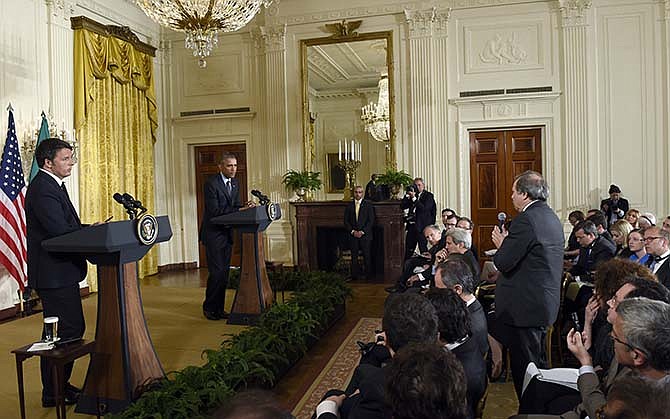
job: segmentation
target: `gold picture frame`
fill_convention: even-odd
[[[346,181],[345,172],[338,164],[339,159],[337,153],[326,153],[327,182],[328,188],[328,193],[343,193]]]

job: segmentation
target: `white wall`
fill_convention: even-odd
[[[441,207],[447,205],[466,215],[470,213],[469,129],[529,126],[543,126],[543,166],[551,188],[550,204],[565,218],[572,209],[596,207],[612,182],[620,185],[634,207],[663,215],[670,212],[668,131],[669,87],[670,0],[552,0],[540,1],[504,0],[474,0],[409,2],[378,0],[361,3],[349,0],[336,3],[324,0],[281,0],[240,33],[220,37],[220,44],[207,70],[197,69],[195,61],[183,47],[180,35],[167,32],[166,53],[172,73],[165,73],[171,87],[172,153],[185,159],[192,144],[203,142],[246,141],[249,152],[250,184],[272,193],[272,198],[283,203],[285,219],[272,225],[268,233],[269,259],[292,262],[292,221],[286,200],[292,198],[279,184],[280,175],[286,170],[303,168],[302,95],[299,40],[327,36],[323,24],[363,18],[360,32],[393,30],[397,150],[398,167],[425,179]],[[183,230],[195,229],[193,169],[183,165],[179,172],[180,185],[173,188]],[[233,107],[249,106],[252,113],[194,124],[178,118],[179,111]],[[510,94],[491,97],[459,98],[461,91],[551,86],[551,93]],[[175,262],[197,260],[197,250],[194,232],[170,243]],[[322,198],[339,199],[319,193]]]

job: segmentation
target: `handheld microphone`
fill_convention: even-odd
[[[497,216],[498,221],[498,225],[499,229],[502,233],[503,230],[503,227],[507,218],[507,217],[506,213],[502,212],[500,212]]]

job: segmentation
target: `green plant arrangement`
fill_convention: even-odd
[[[167,379],[153,383],[127,410],[115,415],[107,415],[106,418],[118,419],[205,418],[237,392],[249,386],[271,387],[292,365],[306,353],[310,344],[326,331],[338,309],[351,294],[351,290],[346,284],[343,277],[335,273],[317,272],[291,272],[285,274],[285,283],[293,289],[293,296],[286,303],[273,305],[261,316],[257,325],[225,340],[218,350],[206,350],[202,353],[207,362],[201,367],[190,366],[180,371],[168,373]]]
[[[288,191],[294,191],[298,197],[298,201],[305,201],[305,196],[308,192],[321,189],[322,183],[320,179],[320,172],[290,170],[283,175],[282,182]]]
[[[381,184],[388,185],[392,194],[394,199],[398,199],[398,195],[402,188],[408,186],[413,183],[414,179],[407,173],[401,170],[399,171],[394,169],[388,168],[386,172],[382,174],[377,178],[377,182]]]

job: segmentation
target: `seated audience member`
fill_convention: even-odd
[[[610,231],[614,242],[616,247],[615,257],[624,258],[628,258],[631,256],[632,252],[629,250],[627,240],[628,236],[632,230],[631,225],[627,221],[623,220],[619,220],[610,226]]]
[[[392,293],[405,291],[409,288],[415,288],[428,287],[433,279],[433,266],[436,260],[436,254],[445,247],[442,243],[440,228],[436,225],[430,225],[425,228],[423,232],[424,236],[431,247],[427,252],[421,255],[413,257],[405,261],[405,266],[403,272],[395,286],[386,288],[386,291]]]
[[[637,297],[623,300],[618,305],[611,335],[614,345],[615,356],[619,365],[624,367],[620,371],[630,370],[641,376],[654,380],[667,380],[670,369],[670,331],[667,327],[670,323],[670,304],[645,298]],[[583,410],[590,418],[597,418],[596,410],[606,403],[604,391],[593,368],[591,357],[584,347],[580,333],[572,330],[567,337],[568,347],[581,364],[578,387],[582,396],[582,402],[574,412],[579,416],[569,416],[563,415],[563,417],[580,417]],[[620,372],[610,383],[610,389],[612,383],[628,374]]]
[[[605,215],[599,214],[594,214],[588,217],[587,216],[587,221],[591,221],[596,227],[599,236],[604,238],[614,244],[612,236],[606,227],[608,227]]]
[[[486,362],[481,353],[478,342],[472,337],[469,314],[464,302],[452,289],[431,289],[426,294],[426,298],[432,303],[435,308],[438,319],[439,340],[448,350],[452,352],[461,363],[465,372],[467,387],[466,393],[469,407],[468,417],[474,418],[477,404],[485,392],[487,384],[486,377]]]
[[[441,213],[441,218],[444,226],[444,230],[442,232],[442,238],[446,237],[446,233],[450,230],[456,227],[459,219],[458,215],[453,210],[449,208],[444,208]]]
[[[587,212],[586,217],[587,219],[593,215],[599,214],[604,216],[604,213],[598,209],[588,209]]]
[[[627,200],[621,196],[621,190],[616,184],[611,184],[608,191],[610,197],[601,201],[601,205],[600,207],[606,218],[606,227],[610,226],[619,220],[624,218],[625,214],[629,209],[629,204]]]
[[[647,252],[651,255],[648,264],[649,267],[663,285],[670,288],[670,233],[656,226],[646,229],[644,232],[645,247]]]
[[[635,229],[639,228],[638,223],[638,219],[640,216],[640,211],[636,209],[631,209],[626,212],[624,219],[629,222],[633,228],[634,229]]]
[[[613,384],[607,396],[607,404],[596,410],[596,418],[617,419],[647,419],[668,417],[670,410],[670,380],[652,380],[639,376],[629,376],[622,378]]]
[[[432,344],[417,345],[412,343],[399,352],[390,366],[386,381],[386,399],[391,410],[393,419],[463,419],[468,417],[468,411],[466,403],[466,385],[463,369],[455,356],[440,345]]]
[[[372,350],[362,357],[346,390],[332,390],[327,393],[325,399],[317,406],[316,417],[320,419],[348,418],[389,418],[389,407],[385,402],[384,383],[388,370],[386,363],[396,353],[410,343],[425,344],[436,344],[438,336],[438,321],[434,307],[423,295],[417,294],[390,295],[386,301],[382,323],[385,339]]]
[[[639,264],[646,266],[651,256],[647,253],[645,245],[644,237],[642,231],[638,229],[633,229],[628,236],[628,247],[631,252],[631,254],[628,259]]]
[[[481,304],[474,295],[475,283],[475,279],[472,274],[471,270],[465,262],[461,260],[448,260],[438,265],[435,274],[435,287],[451,289],[465,302],[470,316],[472,335],[479,347],[481,355],[484,356],[488,353],[489,348],[487,335],[488,333],[486,315]]]
[[[612,258],[615,252],[615,247],[613,243],[602,237],[598,233],[595,224],[588,220],[577,225],[576,236],[581,247],[578,262],[568,271],[574,276],[581,276],[583,281],[589,281],[590,273],[596,270],[599,264]]]
[[[564,257],[567,259],[573,259],[579,255],[580,246],[576,238],[576,226],[581,222],[585,220],[583,212],[578,210],[570,212],[568,219],[570,223],[573,227],[570,235],[568,239]]]
[[[480,277],[480,269],[479,264],[470,249],[472,242],[472,238],[469,232],[460,228],[456,228],[447,232],[445,240],[445,248],[436,253],[436,260],[438,263],[447,259],[461,259],[469,266],[475,279]]]
[[[656,281],[655,277],[647,267],[625,259],[615,258],[601,264],[594,275],[594,295],[590,298],[585,311],[584,329],[582,333],[582,338],[585,347],[591,355],[595,366],[599,366],[604,370],[608,370],[614,355],[613,343],[609,337],[611,330],[611,324],[607,322],[608,301],[613,298],[617,290],[633,278],[643,278],[649,281]]]
[[[662,229],[666,231],[670,232],[670,216],[667,216],[664,220],[662,224]]]
[[[457,227],[465,230],[469,232],[472,238],[474,227],[474,222],[469,218],[464,216],[460,217],[456,226]],[[477,263],[479,263],[479,257],[478,250],[473,242],[470,247],[470,249]]]
[[[212,415],[212,419],[290,419],[294,417],[287,411],[281,408],[273,393],[266,390],[246,390],[236,394],[226,403]]]
[[[523,396],[520,405],[520,413],[532,413],[559,414],[569,409],[574,409],[569,405],[577,406],[581,400],[580,393],[564,387],[545,382],[534,382],[535,386],[529,386]],[[608,339],[612,341],[611,345],[613,350],[613,342],[611,338],[611,326],[617,318],[616,308],[621,301],[630,298],[642,297],[670,304],[670,291],[660,284],[646,271],[642,269],[643,276],[630,275],[625,278],[625,282],[607,302]],[[607,393],[610,387],[623,376],[630,374],[630,370],[626,367],[621,367],[615,357],[602,378],[602,389],[595,390]],[[578,417],[577,415],[585,413],[582,406],[560,416],[572,419]],[[558,417],[542,415],[530,415],[534,418]],[[582,334],[583,341],[590,338]],[[602,271],[603,275],[608,272]],[[609,267],[614,268],[615,264]],[[593,365],[597,365],[594,361]]]
[[[640,230],[644,230],[651,227],[656,225],[656,218],[653,213],[647,212],[645,212],[640,215],[638,219],[638,227]]]
[[[642,297],[626,298],[617,305],[611,337],[614,343],[616,362],[612,364],[605,382],[601,384],[596,374],[590,357],[583,345],[580,333],[571,330],[567,339],[569,349],[580,362],[579,376],[577,384],[583,400],[573,411],[564,413],[559,417],[567,419],[578,419],[586,415],[591,418],[598,418],[596,411],[606,404],[606,399],[613,384],[633,373],[651,380],[666,382],[670,381],[668,374],[670,370],[670,331],[667,326],[670,322],[670,304]],[[547,417],[530,415],[530,417]]]

